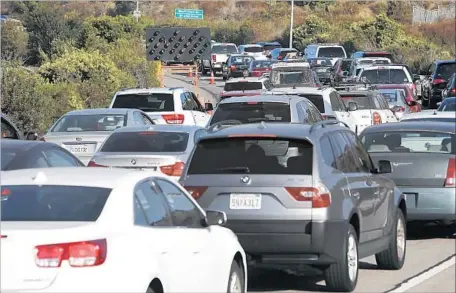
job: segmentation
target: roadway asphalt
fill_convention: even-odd
[[[356,292],[388,292],[392,293],[413,292],[456,292],[455,275],[456,225],[444,227],[433,225],[411,227],[408,234],[407,253],[404,267],[399,271],[376,270],[375,257],[369,257],[361,260],[358,284]],[[321,275],[310,273],[298,276],[278,271],[262,271],[249,278],[249,292],[286,292],[290,293],[319,292],[325,292],[325,287]],[[206,101],[218,101],[218,95],[223,89],[223,80],[218,76],[214,85],[209,85],[209,77],[201,77],[199,82],[200,86],[200,97]],[[165,76],[165,86],[182,86],[194,90],[190,77],[180,75]]]

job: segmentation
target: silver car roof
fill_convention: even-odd
[[[370,126],[363,131],[364,134],[369,133],[373,133],[393,131],[426,131],[437,132],[456,133],[455,126],[454,122],[440,122],[434,123],[436,122],[422,121],[411,121],[409,122],[389,123],[385,123],[377,125]]]
[[[95,109],[86,109],[70,111],[63,116],[70,115],[99,115],[103,114],[126,115],[129,111],[138,110],[138,109],[118,108],[99,108]]]
[[[204,127],[193,125],[142,125],[140,126],[135,126],[125,127],[119,128],[113,131],[113,133],[124,132],[135,132],[148,131],[177,132],[182,132],[191,133],[196,131],[200,129],[204,129]]]
[[[304,98],[294,96],[282,95],[269,95],[265,96],[263,95],[260,95],[256,96],[246,96],[234,97],[227,99],[222,100],[219,104],[239,103],[248,102],[268,102],[285,103],[290,104],[291,100],[294,99],[302,99]]]

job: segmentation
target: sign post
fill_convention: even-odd
[[[198,9],[184,9],[176,8],[175,11],[175,18],[178,19],[186,19],[203,20],[204,18],[204,10]]]

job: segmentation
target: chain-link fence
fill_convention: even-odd
[[[413,23],[431,23],[439,21],[441,19],[448,19],[455,18],[456,12],[456,3],[451,3],[453,4],[442,6],[438,5],[437,9],[428,10],[422,7],[417,5],[413,7]]]

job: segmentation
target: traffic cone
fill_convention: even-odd
[[[188,77],[191,78],[192,76],[192,69],[190,66],[188,72]]]
[[[209,79],[209,84],[215,84],[215,79],[213,71],[211,71],[210,80]]]

